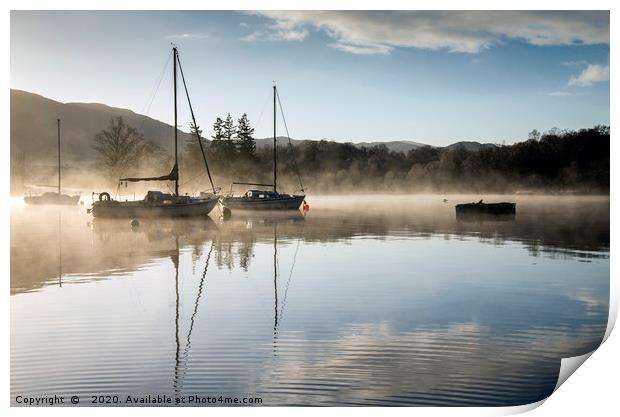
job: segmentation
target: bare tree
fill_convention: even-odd
[[[122,117],[119,116],[110,120],[108,127],[97,134],[94,139],[94,149],[98,152],[100,161],[106,168],[111,176],[117,177],[121,172],[125,172],[137,169],[144,158],[152,156],[161,152],[161,148],[156,144],[145,139],[144,136],[133,127],[125,123]]]

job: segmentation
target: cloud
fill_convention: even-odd
[[[251,42],[260,41],[302,41],[308,36],[308,31],[305,29],[293,30],[295,29],[287,30],[274,30],[272,28],[268,30],[258,30],[251,33],[240,38],[240,40],[245,41]]]
[[[572,96],[573,94],[569,92],[563,91],[551,91],[553,92],[549,92],[545,93],[545,95],[555,97],[563,97]]]
[[[594,83],[609,80],[610,76],[610,66],[603,66],[596,64],[589,64],[578,76],[574,76],[570,78],[568,84],[572,86],[578,86],[583,87],[592,85]]]
[[[566,61],[561,63],[561,65],[566,66],[579,66],[588,65],[588,62],[584,60],[578,60],[576,61]]]
[[[609,44],[609,11],[468,11],[464,12],[446,11],[265,11],[247,13],[262,16],[270,20],[267,30],[252,34],[251,40],[303,40],[308,34],[308,28],[322,32],[335,41],[328,46],[347,52],[357,54],[388,54],[397,47],[428,49],[464,53],[475,53],[501,44],[509,39],[516,39],[534,45],[564,45]]]
[[[381,44],[371,45],[355,45],[338,42],[328,44],[329,47],[343,51],[355,54],[369,55],[370,54],[379,54],[386,55],[390,54],[393,49],[393,47],[386,45]]]
[[[275,38],[279,40],[297,41],[301,41],[305,39],[308,34],[308,30],[280,30],[275,33]]]
[[[175,34],[166,36],[166,39],[204,39],[208,37],[208,35],[204,33],[182,33],[178,34]]]

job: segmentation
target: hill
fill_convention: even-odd
[[[380,145],[385,145],[390,151],[401,152],[408,152],[409,150],[421,148],[428,145],[411,141],[388,141],[386,142],[364,142],[354,143],[354,146],[361,148],[369,148]],[[273,138],[262,138],[260,139],[256,139],[256,144],[258,149],[265,148],[271,148],[273,143]],[[277,140],[278,146],[283,146],[288,145],[288,137],[277,136]],[[296,146],[308,141],[312,141],[316,139],[291,139],[292,146]],[[324,139],[329,141],[328,139]]]
[[[370,191],[472,191],[509,192],[513,190],[540,190],[558,192],[609,192],[609,126],[596,126],[587,129],[544,132],[540,138],[503,146],[473,142],[458,142],[445,147],[425,146],[419,143],[407,141],[344,143],[334,141],[292,140],[296,148],[294,164],[290,150],[284,146],[280,155],[279,175],[284,188],[295,189],[295,166],[304,174],[304,182],[317,192]],[[56,179],[56,118],[62,118],[63,144],[63,182],[66,187],[89,190],[113,186],[117,181],[93,165],[96,156],[92,146],[94,135],[106,127],[112,117],[121,116],[150,140],[170,151],[172,147],[173,130],[170,125],[125,109],[90,103],[60,103],[35,94],[11,89],[11,187],[13,193],[20,193],[33,185],[53,184]],[[269,181],[272,175],[271,138],[257,139],[258,151],[252,160],[242,160],[234,149],[222,153],[210,146],[207,152],[217,184],[226,184],[235,179],[250,177],[261,182]],[[204,169],[201,157],[182,159],[185,188],[190,191],[204,189]],[[192,141],[189,133],[180,132],[181,141]],[[285,146],[289,139],[280,136],[277,141]],[[145,174],[153,175],[152,167],[144,166]]]
[[[371,147],[379,145],[385,145],[390,151],[401,152],[407,152],[411,150],[420,148],[428,145],[412,141],[401,140],[401,141],[375,142],[365,142],[355,143],[355,146],[360,148],[365,147]]]
[[[272,148],[273,144],[273,137],[269,138],[265,138],[255,139],[257,149],[268,148]],[[277,141],[278,147],[283,146],[288,146],[288,137],[278,136]],[[292,146],[296,146],[306,141],[307,140],[291,139]]]
[[[173,145],[173,133],[172,126],[129,110],[96,103],[62,103],[25,91],[11,89],[10,94],[11,109],[10,114],[10,142],[12,159],[23,153],[31,160],[52,160],[51,155],[55,157],[57,150],[57,140],[56,119],[61,118],[61,128],[63,160],[67,162],[89,160],[94,159],[95,153],[92,147],[93,137],[107,126],[111,117],[122,116],[128,124],[137,128],[147,138],[171,152]],[[190,134],[179,131],[180,140],[190,139]]]
[[[470,152],[477,152],[483,149],[490,148],[496,148],[497,145],[490,143],[482,143],[474,141],[460,141],[447,146],[446,148],[450,150],[463,149]]]
[[[23,153],[31,160],[52,160],[51,155],[56,155],[56,119],[61,118],[63,157],[64,162],[93,160],[95,156],[92,146],[92,139],[97,133],[106,128],[111,117],[122,116],[128,124],[137,128],[148,139],[163,147],[168,152],[172,152],[172,126],[162,122],[126,109],[113,107],[98,103],[63,103],[32,93],[12,88],[10,93],[11,105],[11,159]],[[369,148],[379,145],[384,145],[391,151],[405,153],[428,145],[422,143],[405,140],[380,142],[365,142],[353,143],[358,148]],[[457,142],[445,148],[450,149],[462,147],[469,151],[477,151],[486,147],[492,147],[496,145],[476,142]],[[273,138],[258,138],[256,144],[258,149],[272,147]],[[192,139],[189,133],[178,131],[181,142]],[[281,136],[277,138],[278,146],[288,145],[288,138]],[[291,139],[291,143],[296,146],[313,139]]]

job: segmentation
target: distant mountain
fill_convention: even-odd
[[[403,140],[399,141],[377,142],[365,142],[355,143],[355,146],[360,147],[371,147],[379,145],[385,145],[390,151],[401,152],[407,152],[411,150],[426,146],[428,145],[412,141]]]
[[[368,148],[381,145],[385,145],[390,151],[399,152],[405,152],[427,146],[433,146],[422,143],[404,140],[399,141],[373,142],[364,142],[354,143],[355,146],[361,148],[363,147]],[[472,141],[460,141],[447,146],[445,148],[450,150],[459,148],[463,148],[468,151],[473,152],[477,152],[482,149],[496,147],[496,145],[491,143],[483,143]],[[257,148],[272,147],[273,142],[273,138],[264,138],[260,139],[256,139]],[[277,136],[277,142],[279,146],[288,145],[288,138]],[[291,143],[295,146],[307,141],[311,141],[311,139],[301,140],[291,139]]]
[[[92,147],[94,135],[107,127],[111,118],[122,116],[128,124],[138,129],[147,138],[172,153],[173,147],[173,126],[126,109],[112,107],[97,103],[61,103],[26,91],[11,89],[10,94],[11,105],[10,126],[11,159],[23,152],[29,160],[48,160],[54,163],[57,149],[56,119],[61,118],[63,159],[66,162],[92,160],[96,157]],[[407,152],[427,145],[417,142],[405,140],[394,141],[353,143],[357,147],[371,147],[384,144],[390,151]],[[475,151],[495,145],[489,143],[469,142],[462,141],[446,147],[450,149],[462,147],[469,151]],[[256,139],[257,149],[271,147],[273,142],[272,138]],[[180,144],[192,139],[190,134],[179,130]],[[288,145],[288,138],[281,136],[277,138],[278,146]],[[310,140],[291,139],[293,146]]]
[[[56,119],[61,118],[62,157],[64,161],[76,161],[92,159],[96,156],[92,146],[94,136],[107,127],[110,119],[117,116],[122,116],[128,124],[138,129],[147,138],[171,152],[173,148],[173,130],[172,126],[129,110],[96,103],[62,103],[25,91],[11,89],[10,94],[11,107],[10,116],[10,132],[11,158],[24,152],[30,160],[48,159],[52,161],[57,151],[57,140]],[[179,139],[183,141],[192,138],[188,133],[179,131]]]
[[[421,143],[410,141],[389,141],[387,142],[366,142],[354,143],[354,146],[360,148],[364,147],[368,148],[380,145],[385,145],[390,151],[403,152],[408,152],[409,150],[419,148],[427,145]],[[259,139],[256,139],[257,148],[272,147],[273,143],[273,138],[263,138]],[[277,138],[278,146],[288,145],[288,138],[279,136]],[[311,141],[314,139],[307,139],[303,140],[295,139],[291,139],[291,143],[295,146],[307,141]]]
[[[497,145],[490,143],[482,143],[474,141],[460,141],[447,146],[446,148],[451,150],[456,149],[460,149],[458,148],[464,149],[470,152],[477,152],[483,149],[488,148],[495,148]]]
[[[272,148],[273,144],[273,137],[269,138],[265,138],[255,139],[256,145],[258,149],[265,148]],[[277,136],[277,142],[278,146],[283,146],[288,145],[289,141],[288,137]],[[306,141],[306,140],[291,139],[292,145],[296,146]]]

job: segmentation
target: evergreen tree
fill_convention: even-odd
[[[254,129],[250,125],[250,123],[246,113],[245,113],[238,119],[238,123],[236,131],[237,145],[237,149],[238,153],[242,158],[247,159],[254,159],[255,157],[256,144],[253,137]]]
[[[193,122],[190,127],[191,131],[191,139],[185,144],[183,158],[183,163],[189,171],[196,172],[204,167],[204,162],[201,150],[197,138],[199,136],[205,153],[208,147],[206,139],[202,137],[202,130],[193,125]]]
[[[212,140],[210,148],[212,152],[215,159],[219,161],[224,159],[224,136],[223,129],[224,121],[219,117],[217,117],[214,123],[213,128],[214,134],[211,136]]]
[[[218,141],[220,141],[224,139],[223,130],[223,124],[224,124],[223,120],[219,117],[217,117],[215,122],[213,126],[214,134],[210,137],[212,137],[214,143]]]
[[[235,128],[233,120],[229,112],[226,118],[223,123],[222,131],[223,139],[223,156],[225,160],[230,162],[234,160],[236,155],[236,149],[234,141],[235,132]]]
[[[232,141],[235,133],[235,128],[234,124],[233,119],[230,114],[229,112],[224,122],[223,123],[223,135],[225,140]]]

